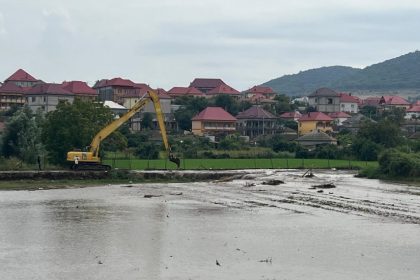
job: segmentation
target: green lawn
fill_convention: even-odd
[[[358,168],[369,166],[375,167],[379,165],[376,161],[372,162],[340,160],[314,159],[281,159],[277,158],[269,159],[263,159],[257,158],[255,159],[182,159],[180,169],[248,169],[259,168],[263,169],[268,168],[312,168],[316,169],[335,168],[349,169]],[[147,169],[176,169],[176,165],[166,160],[161,159],[157,160],[129,159],[108,159],[103,162],[110,165],[114,168],[142,170]]]

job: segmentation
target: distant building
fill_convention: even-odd
[[[185,96],[204,97],[206,96],[203,92],[198,89],[194,87],[173,87],[166,93],[172,98],[182,97]]]
[[[382,108],[386,110],[392,108],[399,108],[408,109],[411,105],[407,100],[399,96],[382,96],[380,99],[379,104]]]
[[[62,84],[45,83],[43,84],[38,84],[29,89],[26,93],[27,103],[31,110],[35,112],[39,109],[46,113],[53,111],[57,108],[56,107],[60,101],[66,101],[72,103],[74,99],[75,94],[63,88]]]
[[[309,105],[315,108],[319,112],[329,113],[330,112],[339,112],[340,110],[340,94],[331,89],[327,88],[320,88],[310,95],[308,97],[309,101]]]
[[[237,124],[237,130],[244,136],[248,136],[252,139],[257,137],[261,135],[272,135],[277,132],[279,127],[277,122],[278,118],[269,112],[265,110],[259,106],[253,106],[245,111],[240,113],[235,117],[238,119]]]
[[[316,130],[302,136],[295,140],[300,144],[300,145],[308,147],[315,147],[319,145],[327,145],[325,144],[337,145],[337,140],[324,132],[320,130]]]
[[[232,97],[237,100],[239,100],[241,96],[241,93],[235,89],[227,85],[220,85],[215,88],[211,90],[209,90],[206,94],[207,97],[210,97],[220,95],[227,95]]]
[[[334,119],[335,124],[339,125],[343,125],[341,124],[352,116],[344,112],[332,112],[334,113],[329,113],[328,116],[329,116],[333,119]]]
[[[420,105],[414,105],[407,109],[406,112],[405,119],[420,119]]]
[[[204,93],[206,93],[218,87],[224,85],[228,85],[221,80],[222,79],[208,78],[196,78],[191,82],[189,87],[193,87],[199,90]]]
[[[104,101],[103,106],[109,108],[116,116],[117,117],[127,112],[128,110],[127,108],[115,102],[108,100],[106,101]]]
[[[245,98],[248,99],[249,99],[256,95],[260,95],[262,97],[260,98],[269,99],[274,98],[276,94],[271,87],[261,86],[255,86],[245,91]]]
[[[0,111],[4,111],[9,109],[13,106],[22,106],[25,104],[26,100],[24,93],[24,89],[14,83],[9,81],[10,82],[6,82],[0,86]]]
[[[74,97],[86,101],[94,101],[97,99],[98,95],[96,91],[87,85],[87,83],[82,81],[66,81],[62,83],[62,88],[74,94]]]
[[[10,82],[14,83],[14,84],[23,88],[28,88],[33,86],[37,84],[44,83],[40,80],[35,78],[28,73],[24,70],[23,69],[19,69],[4,81],[6,82],[4,83]]]
[[[119,78],[108,79],[104,79],[97,81],[93,87],[98,93],[98,99],[101,101],[110,100],[119,103],[119,96],[125,94],[129,94],[136,90],[136,84],[130,80]]]
[[[352,116],[348,119],[342,122],[342,125],[338,128],[341,130],[348,130],[352,132],[352,133],[356,133],[365,122],[370,122],[375,123],[377,122],[359,113],[357,114]]]
[[[293,112],[286,112],[280,115],[279,118],[283,120],[292,120],[297,122],[300,117],[302,117],[302,114],[300,112],[296,111],[291,111]]]
[[[341,93],[340,94],[340,110],[341,112],[352,113],[358,113],[358,108],[360,103],[360,99],[349,94]]]
[[[309,112],[311,113],[304,114],[298,121],[298,135],[301,136],[307,134],[311,132],[320,130],[321,131],[328,132],[332,132],[333,130],[333,119],[329,116],[321,112]]]
[[[192,133],[201,136],[206,135],[217,136],[221,136],[234,133],[236,130],[236,123],[237,119],[227,112],[220,107],[208,107],[199,113],[199,114],[192,118]]]
[[[381,97],[367,97],[361,101],[361,106],[364,107],[366,106],[377,107],[375,108],[379,107],[379,102],[380,104]]]

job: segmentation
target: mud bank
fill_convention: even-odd
[[[197,181],[218,180],[231,178],[235,178],[235,176],[239,176],[238,172],[230,171],[165,171],[141,171],[123,170],[101,171],[79,171],[62,170],[58,171],[4,171],[0,172],[0,181],[31,180],[78,180],[113,179],[148,180],[164,180]]]

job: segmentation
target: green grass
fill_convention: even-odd
[[[375,167],[379,164],[376,161],[372,162],[340,160],[314,159],[281,159],[277,158],[269,159],[264,159],[257,158],[253,159],[182,159],[180,169],[234,169],[252,169],[256,168],[261,169],[276,168],[303,168],[326,169],[330,168],[347,169],[359,169],[368,166]],[[139,170],[152,169],[176,169],[176,165],[166,160],[153,160],[131,159],[108,159],[103,162],[110,165],[114,168]]]

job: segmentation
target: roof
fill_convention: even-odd
[[[203,88],[215,88],[221,85],[226,85],[221,79],[207,78],[196,78],[190,83],[190,87]]]
[[[46,83],[44,84],[38,84],[30,88],[26,93],[26,94],[31,95],[41,95],[45,94],[60,95],[73,95],[75,94],[67,90],[62,87],[62,84]]]
[[[38,80],[22,69],[18,69],[17,71],[8,78],[5,81],[5,82],[10,81],[20,81],[33,82],[37,82]]]
[[[309,97],[339,97],[340,95],[340,94],[331,89],[327,88],[319,88],[321,89],[317,89],[316,91],[309,95]]]
[[[292,111],[294,112],[286,112],[280,115],[280,118],[284,118],[289,119],[289,118],[292,119],[299,118],[303,115],[301,113],[297,111]]]
[[[300,137],[295,141],[301,142],[305,142],[307,141],[314,142],[333,142],[337,140],[326,133],[322,131],[315,130]]]
[[[207,92],[208,95],[217,94],[225,94],[230,95],[234,94],[235,95],[240,94],[240,92],[233,88],[227,85],[220,85],[215,88]]]
[[[194,120],[198,120],[205,121],[203,120],[223,121],[236,121],[237,119],[220,107],[207,107],[197,115],[191,119]]]
[[[420,105],[415,105],[406,110],[406,112],[414,112],[419,113],[420,111]]]
[[[16,85],[14,82],[9,81],[7,82],[6,82],[0,86],[0,92],[3,93],[24,93],[24,89],[21,87]]]
[[[169,95],[168,94],[165,90],[161,88],[158,88],[154,91],[156,91],[160,99],[171,99],[171,96]]]
[[[106,101],[104,101],[104,107],[107,107],[111,109],[123,109],[128,110],[127,108],[115,102],[108,100]]]
[[[90,95],[97,95],[97,93],[95,90],[88,86],[86,82],[80,81],[74,81],[66,82],[66,81],[62,83],[62,87],[66,90],[67,90],[75,94]]]
[[[309,113],[302,115],[303,116],[299,118],[298,121],[333,121],[333,119],[329,116],[321,112],[309,112]]]
[[[410,103],[406,100],[403,98],[399,96],[382,96],[380,100],[379,104],[394,105],[410,105]]]
[[[129,79],[125,79],[118,77],[108,80],[110,79],[103,79],[99,81],[97,81],[93,87],[94,89],[99,88],[111,86],[130,87],[134,87],[136,84],[130,80]]]
[[[273,94],[275,93],[271,87],[261,86],[254,86],[246,91],[246,93],[250,93],[267,94]]]
[[[363,100],[362,99],[362,104],[365,106],[378,106],[380,101],[381,97],[369,97],[367,98]]]
[[[202,92],[198,89],[194,87],[174,87],[168,91],[168,94],[171,95],[178,96],[187,95],[200,96],[204,96],[204,93]]]
[[[345,93],[341,93],[339,94],[340,96],[340,102],[343,103],[359,103],[360,101],[360,99],[358,98]]]
[[[239,113],[236,117],[238,119],[277,119],[277,117],[271,113],[265,110],[259,106],[252,106],[252,107],[244,111]]]
[[[354,115],[348,119],[344,121],[343,120],[343,125],[346,126],[350,127],[359,126],[362,122],[367,121],[369,121],[375,123],[377,122],[365,116],[364,115],[359,113],[359,114]]]
[[[352,116],[344,112],[333,112],[328,114],[331,118],[335,119],[340,118],[349,118]]]

